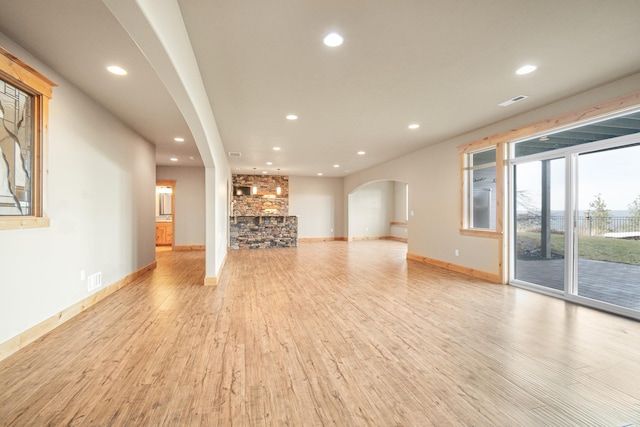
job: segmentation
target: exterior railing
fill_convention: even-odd
[[[640,217],[597,217],[585,215],[583,216],[578,216],[576,220],[576,226],[579,234],[586,236],[604,236],[609,233],[627,233],[628,237],[632,237],[636,232],[640,238]],[[542,219],[541,215],[531,214],[519,214],[517,217],[517,227],[518,231],[540,231],[542,228]],[[553,215],[549,217],[549,226],[552,233],[563,233],[565,229],[566,216]]]

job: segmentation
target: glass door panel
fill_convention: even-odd
[[[639,311],[640,309],[640,146],[627,146],[578,155],[578,199],[576,217],[577,295]]]
[[[515,266],[514,278],[523,281],[559,291],[564,291],[565,275],[564,253],[565,239],[565,158],[536,161],[515,165],[514,175],[515,225]]]

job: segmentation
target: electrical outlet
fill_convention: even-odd
[[[459,250],[457,249],[455,249],[455,256],[459,256]]]
[[[85,270],[80,270],[80,280],[83,281],[86,279],[86,274]]]

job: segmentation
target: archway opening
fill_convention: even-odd
[[[369,182],[357,188],[349,194],[348,203],[349,241],[363,240],[393,240],[408,243],[409,195],[408,184],[403,182],[391,180],[383,180]]]

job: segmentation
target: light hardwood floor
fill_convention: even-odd
[[[202,287],[204,252],[158,252],[158,268],[0,363],[0,424],[26,426],[62,425],[137,426],[251,426],[274,425],[303,426],[446,426],[450,425],[547,426],[640,426],[640,323],[508,286],[495,285],[404,259],[407,245],[391,241],[301,243],[298,248],[231,252],[217,287]]]

